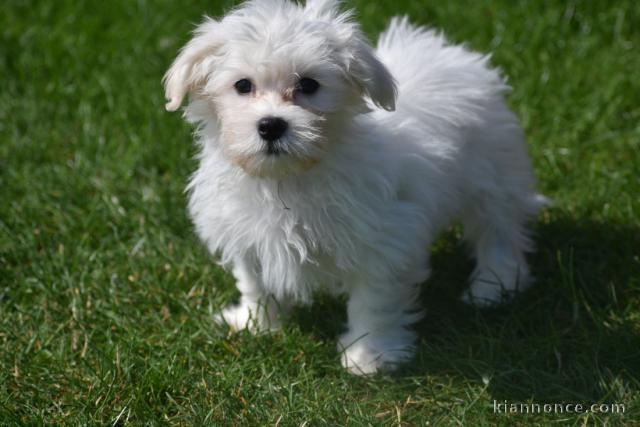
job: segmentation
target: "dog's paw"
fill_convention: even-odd
[[[461,297],[462,301],[467,304],[482,308],[488,308],[497,306],[505,302],[510,299],[508,295],[498,284],[494,284],[473,282],[468,290],[466,290]]]
[[[374,374],[380,371],[391,371],[396,369],[399,365],[408,361],[412,358],[414,353],[413,334],[403,329],[399,334],[377,335],[367,335],[356,337],[349,333],[343,335],[339,340],[338,349],[341,353],[341,365],[352,374],[361,376]]]
[[[281,325],[276,309],[259,304],[250,304],[241,302],[240,304],[227,307],[214,316],[214,321],[219,324],[226,324],[234,332],[245,330],[255,333],[273,331],[280,329]]]
[[[489,308],[498,306],[512,301],[526,286],[519,286],[515,285],[506,287],[501,283],[495,280],[475,279],[472,282],[468,290],[465,291],[461,297],[462,302],[482,308]]]
[[[495,263],[491,268],[488,267],[478,268],[474,274],[469,288],[464,293],[460,299],[464,302],[482,308],[488,308],[497,306],[511,301],[521,292],[530,287],[533,281],[525,264],[514,262],[509,262],[506,258],[502,264]]]

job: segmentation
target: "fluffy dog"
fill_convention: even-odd
[[[416,335],[409,327],[421,317],[416,305],[418,285],[429,277],[428,248],[439,231],[460,219],[477,264],[464,300],[478,304],[496,304],[529,284],[525,253],[532,249],[525,224],[545,201],[534,190],[534,178],[521,127],[515,115],[505,106],[504,95],[508,88],[498,71],[489,67],[489,58],[448,43],[441,34],[411,25],[406,18],[394,18],[373,49],[348,11],[342,11],[338,0],[308,0],[306,6],[283,0],[255,0],[246,2],[220,20],[205,18],[164,76],[168,111],[178,110],[187,94],[191,97],[184,116],[198,127],[199,166],[189,182],[189,210],[199,236],[234,274],[241,295],[239,304],[223,310],[218,317],[233,329],[265,330],[277,327],[279,314],[296,302],[308,302],[316,290],[348,294],[348,328],[339,340],[342,365],[354,374],[370,374],[411,358]]]

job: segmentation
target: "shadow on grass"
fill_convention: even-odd
[[[401,375],[438,374],[460,376],[466,380],[485,384],[494,399],[513,402],[531,399],[541,402],[576,401],[615,401],[630,391],[640,389],[640,332],[637,321],[640,290],[640,228],[595,222],[576,222],[566,217],[538,226],[537,233],[538,252],[531,258],[532,270],[537,278],[537,285],[519,297],[514,303],[502,308],[484,311],[468,307],[457,301],[472,266],[465,256],[464,249],[459,246],[450,251],[441,251],[434,258],[434,276],[424,288],[423,299],[428,314],[418,327],[423,342],[417,359],[418,363],[404,369]]]
[[[566,217],[537,226],[538,252],[531,258],[532,270],[537,276],[537,284],[511,304],[494,310],[477,310],[458,301],[473,266],[454,232],[443,236],[433,257],[433,276],[423,287],[423,304],[428,314],[417,326],[421,342],[416,360],[398,371],[398,380],[411,377],[414,385],[424,376],[441,376],[450,381],[485,385],[494,400],[516,402],[532,399],[538,402],[567,402],[620,401],[630,391],[640,389],[640,334],[637,321],[640,292],[640,228],[595,222],[576,222]],[[323,340],[332,341],[341,332],[346,319],[343,302],[323,297],[313,305],[296,311],[294,321],[303,330]]]

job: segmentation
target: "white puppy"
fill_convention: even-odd
[[[281,311],[296,302],[308,302],[316,290],[348,294],[348,328],[339,341],[342,363],[351,373],[366,374],[393,367],[411,357],[416,334],[408,328],[421,317],[415,306],[419,285],[429,276],[428,249],[439,231],[460,219],[477,262],[465,300],[481,304],[494,304],[526,287],[529,273],[524,256],[531,247],[525,224],[545,201],[534,191],[534,179],[520,124],[503,99],[508,88],[498,71],[489,67],[489,58],[449,44],[441,34],[410,25],[406,18],[394,19],[373,50],[349,12],[341,11],[338,0],[309,0],[305,6],[283,0],[252,0],[217,21],[207,17],[178,56],[164,78],[169,111],[178,110],[186,94],[191,94],[185,118],[198,125],[199,167],[191,179],[189,209],[199,236],[234,274],[241,297],[239,304],[223,310],[219,317],[235,330],[276,328]]]

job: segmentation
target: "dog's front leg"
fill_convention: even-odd
[[[214,319],[219,323],[226,323],[234,331],[247,329],[253,332],[276,330],[280,328],[279,314],[285,306],[265,291],[256,270],[256,265],[246,258],[239,258],[234,260],[232,272],[236,280],[236,287],[241,292],[239,304],[226,307]]]
[[[413,355],[416,333],[408,328],[421,317],[423,313],[415,311],[415,304],[418,290],[416,285],[403,285],[399,283],[377,283],[362,279],[350,289],[348,308],[348,330],[340,337],[338,349],[341,353],[341,364],[350,372],[357,375],[370,375],[381,369],[389,370],[394,369],[397,365],[410,359]]]

